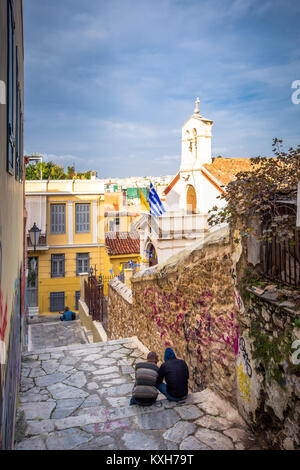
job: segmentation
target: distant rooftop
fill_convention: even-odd
[[[109,255],[137,254],[140,253],[140,242],[139,238],[133,238],[129,232],[109,232],[105,234],[105,241],[107,250]]]

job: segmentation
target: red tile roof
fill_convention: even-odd
[[[203,164],[201,171],[204,176],[214,185],[221,186],[217,188],[222,192],[224,192],[220,187],[224,185],[226,186],[229,182],[234,180],[237,173],[244,171],[250,171],[254,168],[251,164],[250,158],[228,158],[218,157],[213,159],[212,163],[208,164]],[[179,180],[180,178],[180,171],[173,179],[165,189],[163,194],[167,195]],[[216,180],[216,184],[209,176],[211,175]]]
[[[249,171],[252,169],[250,158],[215,158],[211,164],[204,164],[203,167],[209,171],[211,175],[224,185],[227,185],[231,181],[235,180],[235,175],[240,172]]]
[[[108,254],[112,256],[116,255],[133,254],[140,254],[140,240],[138,234],[134,231],[134,235],[139,238],[133,238],[133,233],[125,232],[110,232],[105,234],[105,239],[106,247],[108,251]]]

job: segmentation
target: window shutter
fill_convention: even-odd
[[[51,204],[50,213],[50,217],[51,233],[65,233],[65,204]]]
[[[82,203],[77,203],[75,206],[75,231],[78,233],[85,233],[90,232],[90,204]]]

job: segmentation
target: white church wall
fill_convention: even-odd
[[[213,186],[213,184],[207,180],[205,176],[201,174],[199,177],[199,182],[197,188],[197,207],[201,213],[207,214],[209,210],[216,206],[220,208],[225,205],[225,201],[216,198],[221,195],[219,190]]]

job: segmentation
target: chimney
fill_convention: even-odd
[[[91,171],[91,180],[96,180],[97,174],[97,172],[95,171]]]

